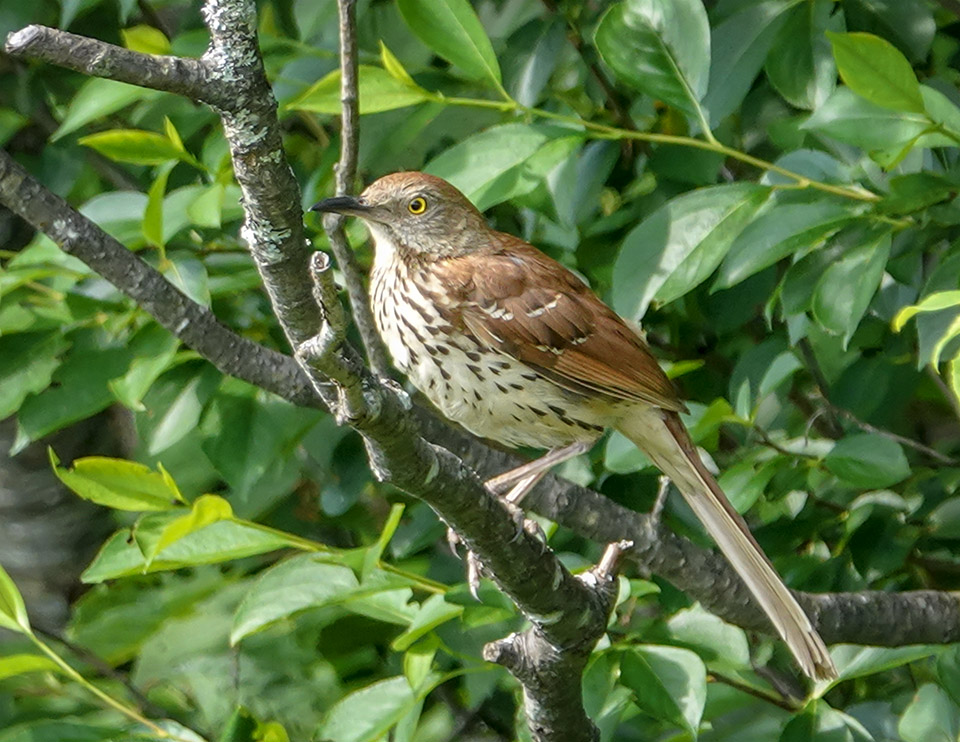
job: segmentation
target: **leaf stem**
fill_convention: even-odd
[[[125,704],[106,693],[85,678],[38,637],[31,632],[27,635],[38,649],[51,659],[61,670],[64,674],[108,706],[151,730],[154,734],[161,738],[189,742],[186,738],[170,733],[154,722],[144,716],[134,708]]]
[[[523,113],[538,118],[552,120],[582,128],[603,138],[618,140],[629,139],[654,143],[691,147],[716,153],[783,176],[796,182],[798,188],[810,188],[845,198],[865,202],[875,202],[880,200],[880,196],[861,187],[846,187],[815,180],[737,149],[724,145],[715,139],[708,128],[704,128],[704,139],[686,136],[635,131],[590,121],[578,117],[521,105],[516,102],[457,97],[448,97],[435,93],[430,96],[431,100],[442,104],[491,109],[507,112]]]

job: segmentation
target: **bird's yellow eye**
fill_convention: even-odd
[[[415,197],[408,203],[408,209],[411,214],[419,215],[425,212],[427,208],[427,203],[425,199],[421,197]]]

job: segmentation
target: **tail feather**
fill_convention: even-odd
[[[761,606],[805,673],[813,679],[832,679],[837,677],[837,671],[825,644],[792,594],[784,584],[752,535],[741,516],[735,511],[713,477],[705,467],[678,414],[651,407],[641,411],[634,411],[619,424],[619,430],[644,452],[676,485],[689,505]]]

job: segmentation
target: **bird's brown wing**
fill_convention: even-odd
[[[587,394],[601,394],[617,400],[641,401],[669,410],[681,411],[685,409],[675,390],[642,339],[592,293],[583,282],[563,266],[526,243],[509,235],[497,233],[493,246],[437,264],[449,299],[449,320],[475,337],[479,342],[516,359],[565,388]]]

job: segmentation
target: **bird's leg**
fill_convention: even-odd
[[[563,447],[554,449],[543,456],[506,472],[486,480],[485,485],[492,494],[499,496],[508,493],[508,500],[516,505],[551,468],[589,450],[591,444],[584,442],[576,442]],[[520,485],[530,481],[522,491]]]
[[[578,442],[550,451],[541,457],[485,481],[485,488],[500,499],[517,524],[518,528],[542,537],[543,533],[536,521],[526,519],[519,503],[547,473],[553,467],[589,450],[590,444],[583,442]],[[478,600],[479,581],[482,573],[482,566],[474,553],[468,550],[465,556],[467,567],[467,579],[471,595]],[[456,554],[456,547],[461,541],[454,531],[448,528],[447,539],[452,551]]]

